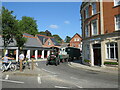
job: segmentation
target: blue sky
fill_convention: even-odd
[[[6,7],[8,9],[14,11],[14,15],[16,15],[18,20],[21,20],[22,16],[26,16],[33,17],[36,21],[37,19],[38,30],[41,31],[49,30],[52,34],[58,34],[62,39],[66,39],[65,38],[67,35],[71,37],[76,33],[79,33],[81,36],[81,29],[80,25],[81,27],[80,18],[80,8],[81,2],[3,2],[2,5]]]

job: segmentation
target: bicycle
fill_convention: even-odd
[[[16,71],[17,68],[15,64],[12,63],[12,61],[9,61],[9,63],[6,67],[5,63],[2,64],[1,68],[0,68],[2,72],[7,71],[9,69],[12,71]]]

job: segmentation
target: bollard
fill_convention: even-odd
[[[32,58],[32,63],[31,67],[32,65],[32,71],[34,68],[34,63]]]
[[[22,72],[22,60],[20,60],[20,72]]]

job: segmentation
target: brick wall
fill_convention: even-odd
[[[70,40],[70,46],[73,47],[79,48],[79,44],[81,44],[81,39],[82,40],[80,36],[76,34],[77,35],[73,35],[75,36]],[[80,41],[74,41],[76,40],[73,40],[78,38]]]

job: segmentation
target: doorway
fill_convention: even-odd
[[[100,66],[101,64],[101,44],[93,44],[93,48],[94,60],[94,65]]]

